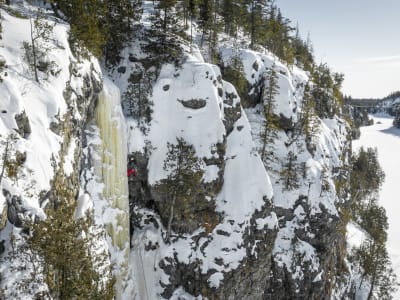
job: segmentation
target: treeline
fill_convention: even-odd
[[[360,288],[363,282],[368,281],[369,283],[368,299],[393,299],[392,294],[397,288],[398,285],[396,276],[392,268],[391,263],[386,247],[388,223],[385,209],[378,202],[378,192],[384,180],[385,175],[378,161],[377,154],[377,150],[372,148],[361,148],[358,152],[353,154],[351,162],[350,177],[350,218],[364,229],[368,235],[360,246],[354,249],[352,255],[353,263],[359,267],[362,276],[359,285]]]
[[[202,33],[202,43],[206,41],[214,52],[218,34],[223,32],[232,36],[237,36],[239,32],[244,32],[249,38],[251,49],[256,49],[260,46],[267,48],[289,64],[298,64],[310,71],[314,62],[311,42],[302,40],[299,34],[299,30],[292,26],[289,20],[283,16],[278,7],[271,0],[164,0],[162,1],[153,1],[155,7],[151,21],[151,26],[166,35],[174,34],[183,35],[185,30],[195,21]],[[104,56],[107,62],[114,63],[118,60],[118,53],[129,39],[135,29],[134,22],[141,18],[143,0],[120,0],[116,1],[108,0],[51,0],[51,5],[56,14],[71,24],[71,40],[76,43],[82,43],[90,52],[99,57]]]
[[[110,0],[52,0],[51,5],[57,16],[66,20],[71,26],[70,36],[73,48],[77,53],[86,56],[86,49],[94,55],[98,57],[104,57],[106,63],[114,64],[120,60],[119,54],[122,49],[129,40],[134,30],[134,22],[140,18],[142,11],[142,0],[120,0],[116,1]]]
[[[299,30],[291,25],[290,20],[284,17],[278,7],[271,0],[185,0],[181,1],[175,0],[164,0],[162,1],[153,1],[155,5],[154,19],[152,25],[160,30],[165,34],[181,34],[195,22],[198,26],[202,35],[201,40],[202,45],[207,42],[212,54],[212,59],[216,58],[216,48],[218,34],[223,33],[235,37],[241,32],[249,37],[249,48],[256,50],[261,46],[267,48],[290,65],[295,63],[309,70],[314,63],[312,46],[310,40],[304,41],[300,38]],[[194,37],[190,36],[190,41]]]

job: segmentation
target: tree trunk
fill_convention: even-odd
[[[251,39],[250,48],[254,50],[254,46],[255,30],[255,15],[254,10],[255,10],[254,6],[254,2],[252,2],[251,15]]]
[[[31,40],[32,46],[33,64],[34,74],[36,82],[40,83],[39,82],[39,80],[37,70],[37,57],[35,43],[35,39],[33,35],[33,25],[31,17],[30,20],[30,28]]]
[[[167,229],[166,242],[170,242],[171,229],[174,213],[174,208],[176,200],[176,192],[174,192],[174,193],[171,205],[170,211],[170,215],[169,217]]]
[[[375,276],[372,280],[371,285],[367,299],[367,300],[371,300],[372,299],[375,283]]]
[[[0,175],[0,185],[2,180],[2,179],[4,175],[5,167],[8,157],[9,147],[10,139],[9,136],[6,140],[5,150],[2,158],[3,162],[2,169]]]

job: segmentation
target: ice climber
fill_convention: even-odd
[[[135,160],[132,156],[129,160],[128,164],[127,173],[128,178],[131,178],[132,176],[136,176],[136,167]]]

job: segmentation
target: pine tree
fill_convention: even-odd
[[[59,71],[56,64],[52,61],[48,61],[47,54],[52,48],[49,44],[50,38],[53,31],[54,26],[45,20],[45,17],[43,11],[39,10],[34,19],[30,18],[30,43],[26,42],[23,43],[23,47],[25,51],[25,60],[27,61],[31,71],[34,73],[35,80],[39,83],[39,71],[40,71],[46,74],[50,73],[55,76]]]
[[[164,163],[163,169],[168,172],[168,177],[159,183],[159,187],[164,193],[169,202],[169,215],[167,223],[167,231],[165,241],[169,242],[170,240],[175,214],[184,215],[189,215],[190,206],[197,188],[200,184],[203,173],[201,166],[201,160],[197,157],[193,146],[188,144],[183,138],[177,138],[176,144],[167,143],[168,152]],[[175,207],[178,206],[181,210],[175,213]]]
[[[219,2],[218,0],[199,0],[199,26],[202,30],[202,35],[201,40],[200,47],[203,47],[204,42],[207,41],[208,43],[208,53],[210,62],[215,63],[217,62],[217,46],[218,34],[220,31],[220,23],[218,18]]]
[[[268,144],[273,144],[276,137],[276,132],[279,127],[277,119],[274,112],[276,105],[275,97],[279,94],[278,75],[275,69],[275,64],[265,72],[263,80],[264,86],[262,89],[263,93],[262,100],[263,98],[264,118],[263,123],[261,127],[260,137],[262,146],[261,151],[261,158],[264,163],[268,155],[271,155],[271,153],[267,153],[266,149]]]
[[[98,268],[102,271],[108,258],[108,253],[96,254],[92,257],[90,245],[100,237],[90,231],[92,225],[91,216],[75,220],[75,206],[67,204],[64,200],[60,202],[56,209],[48,212],[45,220],[34,223],[31,227],[31,234],[27,240],[28,249],[36,253],[42,260],[45,281],[49,289],[52,298],[63,300],[80,298],[81,299],[113,299],[113,290],[112,286],[111,273],[107,276],[104,276],[94,268]]]
[[[214,4],[214,0],[200,0],[199,7],[199,26],[202,30],[201,47],[203,46],[203,43],[206,38],[207,33],[210,31],[213,25],[213,18]]]
[[[350,189],[351,197],[354,202],[358,202],[365,198],[369,195],[378,190],[384,181],[385,175],[379,163],[378,158],[377,149],[369,148],[365,150],[362,146],[357,154],[353,154],[351,163],[350,184]]]
[[[235,37],[237,36],[238,29],[241,23],[244,15],[246,15],[244,8],[246,8],[242,4],[241,0],[222,0],[221,13],[223,20],[225,33]]]
[[[132,22],[139,21],[142,14],[142,0],[118,0],[120,1],[107,0],[106,24],[107,24],[108,32],[113,33],[107,35],[104,53],[106,63],[113,66],[121,60],[120,53],[133,34],[135,29]]]
[[[52,6],[58,16],[59,15],[58,10],[62,11],[66,19],[71,24],[70,37],[72,44],[74,50],[78,56],[87,57],[89,54],[87,50],[96,57],[101,57],[107,41],[107,36],[109,33],[109,24],[107,21],[107,2],[100,0],[92,0],[88,1],[84,0],[54,0],[50,1],[57,4]],[[84,48],[80,47],[83,43]]]
[[[230,60],[228,65],[223,65],[221,68],[221,72],[224,79],[225,80],[231,83],[235,86],[236,90],[243,101],[245,99],[248,93],[248,83],[246,78],[242,61],[240,57],[240,51],[236,44],[235,46],[234,53]]]
[[[6,138],[1,140],[0,145],[3,147],[2,152],[1,160],[2,164],[0,174],[0,185],[5,175],[10,178],[16,178],[16,174],[18,169],[21,165],[20,159],[17,159],[17,152],[15,148],[15,144],[17,140],[17,136],[14,134],[9,134]]]
[[[294,153],[293,151],[289,151],[287,155],[287,158],[280,173],[281,178],[283,181],[285,190],[290,190],[295,189],[299,187],[298,180],[298,167],[296,163],[297,159],[297,157]]]
[[[160,31],[165,35],[173,33],[175,34],[180,31],[178,24],[178,19],[176,14],[175,7],[177,3],[177,0],[163,0],[158,3],[156,7],[156,18],[153,19],[152,25],[156,30]]]
[[[248,12],[248,19],[245,26],[250,34],[250,49],[254,49],[256,44],[258,44],[262,42],[265,30],[266,16],[268,12],[268,6],[269,0],[245,0],[246,8]]]
[[[63,300],[76,299],[113,299],[114,295],[113,288],[113,279],[111,273],[111,268],[108,264],[108,253],[95,251],[95,244],[101,237],[103,232],[94,226],[92,216],[88,214],[82,218],[76,218],[76,202],[74,191],[69,188],[64,173],[61,161],[60,168],[56,170],[57,166],[53,158],[52,164],[55,169],[55,175],[52,184],[52,193],[56,199],[48,209],[46,219],[37,221],[29,224],[30,233],[26,241],[25,255],[31,253],[38,257],[44,278],[49,290],[51,298]]]
[[[399,285],[397,281],[397,278],[391,266],[391,262],[386,249],[385,244],[372,239],[366,239],[363,243],[355,252],[355,256],[363,271],[361,285],[363,281],[367,279],[370,283],[367,299],[393,299],[392,295]]]
[[[150,97],[152,94],[152,75],[145,71],[144,69],[140,68],[132,72],[130,77],[128,81],[129,82],[127,88],[125,92],[122,96],[122,105],[126,116],[130,116],[137,120],[139,125],[142,130],[144,130],[145,123],[149,123],[151,119],[151,115],[152,109],[151,110],[152,102],[150,101]]]
[[[300,127],[300,132],[305,135],[306,146],[309,152],[313,155],[316,150],[316,139],[320,131],[320,122],[318,117],[315,111],[315,102],[310,92],[310,86],[308,82],[304,89],[304,93],[299,121]]]

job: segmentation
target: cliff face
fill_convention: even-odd
[[[29,232],[28,223],[37,220],[44,219],[48,211],[59,205],[59,198],[55,191],[61,187],[75,196],[69,202],[80,202],[82,194],[80,175],[84,167],[82,151],[86,145],[85,130],[89,122],[93,120],[98,96],[102,89],[102,72],[97,59],[77,60],[71,51],[68,41],[68,26],[51,20],[47,20],[54,28],[48,42],[50,46],[46,57],[57,71],[53,72],[38,71],[38,82],[24,56],[23,42],[30,39],[30,23],[25,14],[28,10],[21,3],[1,12],[3,32],[0,51],[0,55],[7,65],[0,84],[0,103],[1,107],[0,124],[1,182],[0,204],[2,209],[0,234],[1,246],[1,288],[6,299],[14,299],[22,297],[31,298],[36,293],[47,289],[40,274],[32,282],[33,267],[36,262],[33,258],[25,262],[22,252],[24,241]],[[84,216],[87,207],[77,206],[82,210],[76,213]],[[36,279],[39,284],[35,285]]]
[[[28,28],[27,20],[15,18],[4,11],[3,29],[5,46],[0,51],[9,66],[0,86],[1,107],[0,124],[1,152],[5,151],[7,136],[13,132],[11,159],[21,153],[25,156],[16,179],[6,175],[2,179],[0,239],[5,241],[1,269],[2,279],[1,286],[11,298],[11,286],[25,277],[24,271],[12,275],[9,266],[18,263],[7,260],[7,254],[11,249],[11,233],[19,237],[26,221],[36,215],[43,218],[47,209],[55,205],[54,185],[65,181],[76,196],[79,215],[93,209],[96,223],[104,227],[108,235],[98,244],[109,252],[118,283],[117,294],[119,299],[323,299],[347,297],[351,287],[345,264],[345,230],[340,211],[346,202],[346,170],[349,145],[346,121],[336,116],[331,119],[315,119],[318,129],[310,140],[298,130],[302,121],[304,88],[309,78],[307,73],[295,67],[290,70],[274,56],[222,44],[219,50],[223,64],[228,67],[236,54],[243,65],[242,74],[247,82],[247,95],[241,99],[232,84],[224,80],[219,67],[205,62],[198,47],[181,45],[183,53],[173,62],[146,55],[141,49],[147,41],[146,35],[126,49],[120,65],[106,75],[95,59],[78,61],[70,51],[65,25],[55,24],[55,47],[49,54],[59,67],[60,72],[37,84],[32,77],[25,76],[27,65],[22,59],[21,44],[28,36],[12,36],[13,28]],[[262,160],[265,94],[269,86],[264,75],[272,68],[276,69],[278,89],[272,113],[279,124],[267,146],[267,159]],[[125,174],[126,156],[134,158],[137,175],[126,182]],[[181,173],[185,160],[192,163],[192,167]],[[129,237],[126,194],[129,188]],[[103,90],[102,103],[98,106],[98,95]],[[125,117],[120,114],[119,93]]]
[[[303,105],[304,88],[308,80],[308,74],[297,68],[290,70],[273,56],[243,49],[238,51],[248,86],[248,98],[240,99],[232,85],[223,80],[218,67],[205,63],[197,48],[184,50],[182,57],[175,65],[169,64],[162,65],[145,101],[151,108],[150,120],[144,121],[126,108],[129,137],[129,152],[137,161],[138,175],[130,181],[132,248],[131,256],[137,289],[137,299],[195,297],[213,299],[314,299],[342,297],[350,290],[345,263],[346,247],[344,223],[339,212],[346,202],[345,184],[348,153],[350,146],[347,123],[338,117],[314,120],[318,127],[311,146],[305,135],[298,133]],[[168,144],[176,144],[180,137],[193,146],[197,157],[201,160],[203,176],[194,196],[189,199],[174,203],[160,188],[160,183],[170,175],[164,166],[168,153]],[[274,113],[280,124],[273,142],[267,145],[270,157],[263,162],[260,153],[262,146],[260,136],[265,119],[261,100],[269,85],[265,81],[265,73],[273,67],[278,71],[278,88]],[[120,66],[126,73],[112,73],[118,85],[124,90],[138,69],[147,71],[142,56],[131,53]],[[219,49],[226,68],[238,52],[227,44]],[[171,241],[166,241],[171,206],[174,206]],[[288,185],[285,170],[292,164],[294,183]],[[137,98],[125,98],[125,108],[131,107],[129,103]]]

